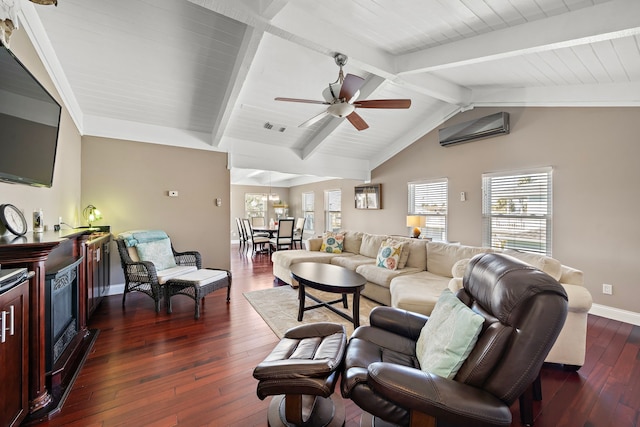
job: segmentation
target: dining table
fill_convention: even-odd
[[[273,225],[275,226],[252,226],[254,233],[258,232],[259,233],[268,233],[268,237],[271,239],[272,238],[277,234],[278,230],[278,225]]]

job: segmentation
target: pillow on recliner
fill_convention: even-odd
[[[171,247],[170,239],[167,238],[144,243],[139,243],[135,246],[141,261],[149,261],[153,263],[157,271],[160,271],[169,268],[176,267],[175,259]]]
[[[436,374],[442,377],[450,379],[454,378],[460,368],[475,346],[484,321],[483,317],[472,310],[459,300],[449,289],[445,289],[438,300],[416,343],[416,355],[422,371]]]

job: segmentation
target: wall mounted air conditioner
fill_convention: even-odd
[[[509,113],[505,112],[500,112],[445,128],[439,129],[439,140],[441,146],[447,146],[504,134],[510,133],[509,120]]]

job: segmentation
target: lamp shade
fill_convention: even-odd
[[[426,220],[424,216],[412,215],[408,215],[406,221],[407,227],[413,227],[412,233],[412,237],[416,238],[420,236],[421,232],[420,228],[425,226]]]

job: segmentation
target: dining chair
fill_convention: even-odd
[[[239,242],[239,251],[241,251],[246,250],[247,240],[247,235],[245,230],[241,219],[237,217],[235,219],[238,232]]]
[[[284,247],[291,249],[294,243],[293,240],[294,220],[293,218],[283,219],[278,220],[278,230],[277,235],[269,240],[271,246],[277,251]]]
[[[304,228],[306,220],[306,218],[302,217],[298,218],[297,218],[295,227],[294,231],[293,242],[293,246],[295,249],[296,245],[296,241],[299,245],[299,248],[302,249],[302,241],[304,232]]]
[[[251,223],[246,217],[242,221],[247,235],[247,239],[252,241],[252,253],[254,254],[256,253],[256,249],[259,245],[262,252],[265,250],[265,244],[270,244],[269,238],[263,235],[258,235],[254,233],[252,228]]]
[[[265,225],[265,221],[264,217],[252,217],[251,220],[252,226],[257,227],[264,227]]]

